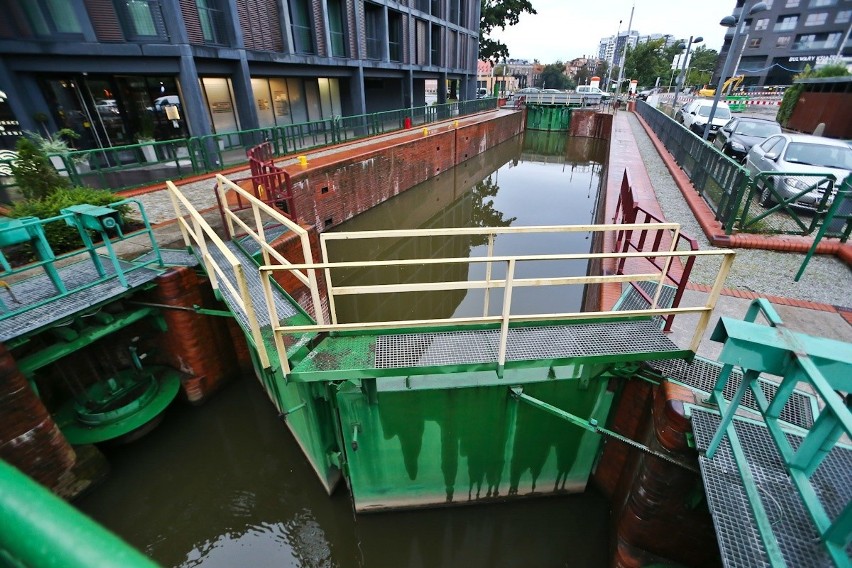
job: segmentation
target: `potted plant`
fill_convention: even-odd
[[[142,145],[140,148],[146,162],[157,162],[157,156],[155,147],[152,143],[156,141],[154,137],[155,126],[153,118],[148,112],[144,112],[140,118],[138,143]]]
[[[65,155],[75,150],[69,142],[70,140],[79,139],[81,135],[69,128],[64,128],[52,134],[46,131],[46,137],[38,133],[29,131],[24,134],[38,147],[41,152],[48,156],[53,166],[61,175],[68,176],[69,174]],[[83,156],[76,156],[73,158],[75,165],[86,159]]]

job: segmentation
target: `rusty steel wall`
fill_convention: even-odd
[[[812,133],[819,123],[825,123],[825,129],[823,135],[832,138],[848,139],[852,138],[852,92],[810,92],[806,91],[801,94],[789,120],[787,126],[791,129],[806,133]]]

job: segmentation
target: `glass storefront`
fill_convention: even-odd
[[[239,130],[239,120],[235,108],[233,90],[230,79],[223,77],[205,77],[200,80],[211,122],[214,133],[225,133]]]
[[[278,125],[295,124],[326,119],[341,115],[341,105],[339,80],[331,78],[305,79],[293,78],[252,78],[252,88],[260,126],[269,127]]]
[[[73,142],[78,149],[88,149],[135,144],[141,139],[169,140],[188,136],[188,129],[182,113],[177,81],[175,77],[99,75],[88,74],[59,77],[40,77],[40,83],[54,119],[59,128],[68,128],[78,133],[81,137]],[[47,120],[40,120],[45,126]]]

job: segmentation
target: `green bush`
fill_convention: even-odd
[[[87,204],[105,206],[120,200],[117,196],[108,191],[83,187],[60,188],[42,199],[32,199],[15,204],[10,212],[10,217],[25,217],[30,216],[45,219],[60,215],[60,210],[74,205]],[[49,243],[55,254],[60,254],[83,246],[78,230],[74,227],[67,226],[63,220],[59,220],[44,225],[44,230]],[[118,209],[123,221],[129,210],[129,206],[122,206]],[[98,240],[98,235],[92,234],[93,240]]]
[[[66,178],[60,176],[50,162],[45,153],[41,150],[36,142],[27,137],[23,137],[15,144],[18,155],[11,167],[12,173],[23,196],[27,199],[41,199],[45,198],[57,189],[67,188],[69,184]]]

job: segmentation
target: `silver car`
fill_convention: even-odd
[[[750,174],[754,175],[759,172],[772,172],[796,174],[831,174],[837,179],[833,185],[828,178],[817,175],[774,175],[760,179],[757,184],[762,190],[760,197],[760,204],[767,208],[777,201],[777,196],[787,200],[813,186],[813,189],[802,195],[789,205],[802,209],[815,210],[823,200],[826,190],[838,187],[852,170],[852,148],[844,141],[803,134],[785,134],[769,137],[763,142],[752,147],[746,158],[746,166]],[[831,203],[830,195],[825,204]],[[770,186],[775,190],[774,195]]]

